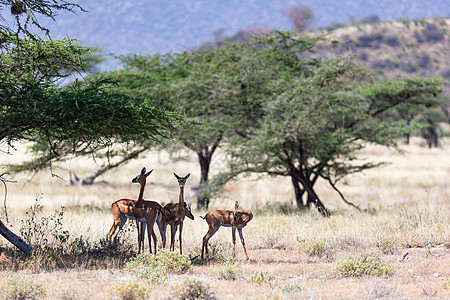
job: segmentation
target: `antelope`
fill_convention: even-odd
[[[162,241],[162,247],[165,248],[166,244],[166,228],[169,224],[171,228],[171,241],[169,249],[174,251],[175,237],[176,232],[178,227],[174,224],[177,221],[176,212],[178,209],[178,203],[169,203],[163,207],[170,212],[170,215],[159,214],[157,221],[157,223],[160,233]],[[191,204],[184,203],[185,216],[189,218],[194,221],[194,217],[191,211]]]
[[[203,239],[201,258],[203,261],[204,257],[204,252],[206,252],[206,256],[208,256],[208,249],[207,245],[210,238],[219,230],[221,226],[228,227],[232,227],[233,254],[233,258],[237,257],[236,256],[236,230],[237,228],[241,241],[245,254],[247,261],[249,259],[245,245],[244,236],[243,238],[242,229],[253,219],[253,215],[250,211],[244,210],[238,210],[239,206],[239,202],[237,200],[235,203],[235,210],[215,210],[206,214],[205,217],[200,217],[208,223],[209,229]]]
[[[138,254],[141,250],[141,246],[144,247],[143,243],[144,239],[144,228],[142,225],[139,231],[139,222],[144,222],[147,224],[150,254],[152,252],[151,247],[151,237],[153,237],[155,250],[156,255],[156,235],[153,230],[153,226],[155,222],[158,212],[162,212],[163,214],[167,214],[167,211],[158,203],[154,201],[147,201],[143,200],[143,195],[147,177],[151,174],[152,170],[147,173],[145,166],[141,171],[140,175],[136,176],[131,182],[140,184],[140,192],[137,200],[123,199],[118,200],[113,203],[111,208],[114,219],[113,224],[108,234],[108,239],[111,241],[116,238],[117,234],[121,229],[128,219],[136,220],[138,239]],[[116,230],[119,225],[119,230]]]
[[[174,251],[175,243],[175,236],[178,226],[180,229],[179,234],[180,250],[180,254],[182,254],[182,235],[183,223],[186,215],[194,221],[194,216],[193,216],[189,205],[184,202],[184,187],[191,173],[188,173],[185,177],[181,177],[174,173],[173,173],[177,180],[180,188],[179,198],[179,202],[174,204],[167,204],[164,208],[170,211],[170,215],[168,214],[164,215],[160,215],[158,221],[158,225],[163,242],[163,248],[165,248],[166,238],[165,234],[166,232],[166,227],[169,223],[171,227],[171,239],[170,250]]]

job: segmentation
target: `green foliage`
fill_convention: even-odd
[[[310,257],[317,256],[320,258],[324,257],[328,259],[332,258],[332,248],[327,242],[322,239],[306,239],[300,241],[298,246],[299,252],[304,253]]]
[[[187,271],[191,266],[191,262],[189,258],[172,251],[160,250],[156,256],[151,254],[143,253],[145,254],[140,254],[128,260],[125,264],[126,267],[129,272],[141,279],[147,280],[154,283],[162,283],[166,281],[169,273],[181,274]]]
[[[40,281],[32,278],[24,278],[16,275],[10,277],[2,283],[2,294],[5,299],[17,300],[30,299],[40,299],[45,297],[46,293]]]
[[[171,294],[177,299],[184,300],[207,299],[215,299],[214,292],[211,291],[209,287],[199,280],[193,279],[187,279],[177,286],[173,286],[174,290]]]
[[[369,253],[361,253],[359,256],[355,257],[350,256],[341,260],[335,262],[334,267],[334,272],[345,277],[352,276],[370,275],[373,276],[384,276],[392,274],[394,272],[395,268],[391,265],[380,258],[378,254],[373,252]]]
[[[275,277],[273,274],[266,271],[259,271],[252,274],[252,275],[247,278],[247,281],[254,284],[261,284],[259,285],[266,284],[270,284],[274,281]]]
[[[144,285],[142,282],[136,281],[130,282],[124,282],[116,283],[112,288],[112,292],[113,296],[119,299],[124,300],[142,300],[147,299],[150,293],[148,285]]]

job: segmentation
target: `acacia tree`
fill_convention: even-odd
[[[375,163],[359,161],[355,153],[369,143],[393,146],[395,138],[401,136],[413,127],[406,127],[404,122],[383,121],[375,117],[402,103],[419,104],[425,98],[418,96],[438,93],[442,89],[443,80],[432,78],[404,79],[400,80],[376,82],[367,77],[367,72],[348,60],[343,58],[319,61],[302,76],[297,77],[285,86],[284,92],[274,99],[266,99],[264,106],[264,117],[258,121],[258,125],[251,128],[248,137],[236,136],[230,142],[229,152],[232,158],[230,169],[236,173],[261,173],[290,177],[294,187],[298,207],[303,207],[302,195],[307,192],[307,205],[314,204],[322,215],[329,216],[328,211],[313,187],[319,178],[326,180],[341,196],[343,200],[349,203],[336,187],[337,182],[346,176],[379,165]]]
[[[268,73],[260,72],[261,68],[255,68],[260,63],[249,51],[248,45],[228,45],[219,49],[176,54],[142,56],[132,55],[121,58],[125,65],[122,70],[101,74],[118,82],[120,90],[125,94],[151,98],[163,107],[181,111],[192,123],[177,127],[174,134],[177,141],[185,147],[197,154],[200,167],[201,179],[198,191],[198,208],[208,208],[210,191],[209,193],[208,181],[211,161],[214,154],[223,141],[240,128],[244,127],[249,118],[240,118],[239,115],[255,111],[253,98],[259,93],[263,93],[267,90],[263,84]]]
[[[177,119],[176,115],[157,108],[147,99],[138,99],[120,94],[113,90],[105,88],[106,81],[99,80],[62,87],[56,85],[58,80],[78,70],[82,70],[86,62],[83,57],[89,50],[79,46],[77,42],[69,39],[59,40],[44,40],[27,30],[33,26],[44,30],[37,21],[35,14],[43,15],[47,17],[54,18],[58,10],[73,10],[80,7],[75,4],[71,4],[65,1],[10,1],[0,1],[1,9],[9,8],[15,17],[16,31],[11,30],[2,18],[0,29],[0,70],[0,144],[7,146],[8,151],[12,151],[15,141],[29,141],[39,148],[37,164],[29,166],[48,166],[53,161],[70,154],[79,154],[94,153],[99,150],[111,147],[116,143],[129,144],[138,144],[148,139],[153,139],[169,135]],[[31,248],[12,232],[0,221],[0,234],[26,253],[31,253]],[[5,174],[1,174],[0,180],[6,184]]]

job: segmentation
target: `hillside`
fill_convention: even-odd
[[[342,25],[337,28],[328,28],[326,32],[329,39],[337,39],[341,42],[333,45],[329,44],[320,47],[319,57],[350,54],[355,56],[360,63],[375,71],[381,78],[413,77],[420,76],[441,76],[450,81],[450,18],[431,18],[415,20],[403,19],[396,21],[386,21],[370,23],[359,23]]]
[[[177,52],[191,49],[206,41],[214,39],[214,32],[222,31],[227,35],[232,35],[241,30],[252,28],[287,30],[293,28],[289,20],[283,12],[291,5],[305,5],[311,8],[314,13],[314,18],[311,25],[314,28],[323,28],[332,24],[349,22],[353,20],[360,20],[368,16],[377,16],[382,20],[394,20],[400,18],[418,18],[450,15],[450,2],[445,0],[415,0],[401,1],[379,0],[344,0],[340,1],[318,0],[306,0],[302,1],[282,0],[277,1],[263,0],[191,1],[185,0],[163,1],[139,1],[119,0],[115,1],[99,0],[95,1],[81,0],[73,0],[89,12],[76,14],[62,13],[54,21],[42,19],[42,24],[49,28],[53,38],[69,37],[78,39],[87,45],[99,47],[106,53],[118,54],[135,53],[143,54],[150,53],[165,53],[171,51]],[[2,17],[7,18],[9,14],[3,13]]]

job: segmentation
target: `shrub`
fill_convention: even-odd
[[[394,252],[398,246],[398,245],[397,241],[391,238],[379,238],[377,242],[377,246],[383,254],[394,254]]]
[[[208,244],[208,250],[209,254],[208,261],[221,262],[226,262],[228,257],[232,256],[232,246],[231,248],[229,242],[221,241],[217,241],[211,242],[211,240]],[[201,246],[196,246],[194,250],[195,253],[201,253]],[[203,263],[205,262],[201,262],[199,263]]]
[[[345,277],[350,276],[373,275],[376,276],[386,275],[390,275],[394,271],[394,267],[389,264],[381,259],[376,253],[373,252],[369,253],[361,253],[358,257],[354,257],[350,256],[344,259],[337,261],[334,265],[334,269],[335,273],[345,276]]]
[[[418,61],[418,63],[419,67],[423,68],[427,68],[431,66],[432,64],[432,63],[431,59],[429,55],[425,53],[423,53],[419,56]]]
[[[449,290],[450,288],[450,277],[447,277],[442,283],[442,285],[444,289]]]
[[[216,266],[210,271],[211,275],[224,280],[234,280],[237,278],[236,269],[240,264],[238,261],[232,260],[229,259],[222,263]]]
[[[444,32],[435,24],[427,24],[422,32],[424,37],[426,41],[435,42],[436,42],[440,41],[444,39]]]
[[[157,253],[156,259],[158,266],[164,268],[170,273],[178,273],[178,274],[186,272],[191,266],[191,260],[187,256],[179,254],[178,252],[165,250],[162,250]]]
[[[125,264],[126,269],[132,274],[137,276],[139,278],[147,280],[154,283],[161,283],[166,281],[169,273],[184,273],[191,267],[191,263],[188,257],[181,255],[176,252],[166,251],[168,250],[161,250],[156,256],[148,253],[140,254],[128,260]]]
[[[398,63],[393,61],[389,59],[385,59],[383,60],[379,60],[372,63],[371,67],[374,69],[394,69],[398,67],[399,65]]]
[[[388,45],[392,47],[398,46],[400,43],[398,38],[397,35],[393,34],[391,34],[384,37],[384,42]]]
[[[201,281],[193,279],[188,279],[178,286],[174,286],[174,292],[171,294],[177,299],[187,300],[202,299],[215,299],[214,293],[210,290],[209,286],[206,285]]]
[[[5,299],[37,299],[45,297],[45,291],[40,282],[33,279],[27,278],[27,279],[16,277],[12,277],[4,283],[7,286],[3,286],[4,292],[3,292]]]
[[[402,63],[400,67],[401,67],[402,70],[409,73],[413,73],[417,71],[418,69],[417,65],[410,61],[409,61],[405,63]]]
[[[274,275],[266,271],[259,271],[261,272],[256,272],[247,278],[247,281],[251,283],[260,284],[268,284],[272,283],[275,278]]]
[[[123,300],[141,300],[145,299],[148,295],[148,287],[139,282],[134,281],[132,282],[124,282],[118,283],[112,287],[112,290],[113,296]]]
[[[442,71],[441,76],[448,80],[450,80],[450,69],[445,69],[447,70]]]
[[[383,39],[383,35],[381,33],[377,33],[372,35],[368,34],[361,35],[358,39],[358,44],[360,47],[373,48],[378,48],[380,43]]]
[[[309,239],[305,240],[300,240],[298,248],[299,252],[306,254],[311,257],[316,256],[320,258],[324,257],[329,258],[333,257],[332,256],[332,247],[322,239]]]

